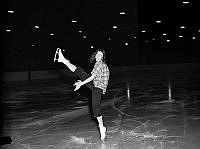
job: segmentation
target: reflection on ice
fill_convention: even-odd
[[[82,144],[86,144],[85,139],[82,137],[80,137],[72,136],[70,141],[74,143]]]

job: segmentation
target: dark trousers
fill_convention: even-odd
[[[94,86],[93,82],[91,81],[86,84],[86,85],[90,90],[91,88],[92,94],[92,109],[94,117],[98,117],[101,116],[101,103],[102,89],[95,87]],[[77,68],[74,73],[79,77],[81,81],[83,81],[88,78],[90,77],[90,75],[86,73],[83,69],[84,68],[78,67]]]

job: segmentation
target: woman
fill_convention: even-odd
[[[62,62],[64,64],[81,79],[74,84],[75,88],[74,91],[78,90],[82,85],[86,85],[92,92],[92,108],[94,116],[95,118],[96,116],[99,126],[99,128],[102,142],[105,138],[106,128],[103,124],[103,121],[101,111],[101,106],[100,101],[101,103],[101,98],[102,94],[105,94],[108,84],[109,78],[110,73],[107,65],[105,62],[105,51],[101,49],[99,49],[92,54],[90,58],[90,62],[92,63],[95,61],[94,67],[91,73],[91,75],[87,74],[81,67],[77,67],[74,65],[67,59],[63,56],[61,49],[58,48],[58,62]]]

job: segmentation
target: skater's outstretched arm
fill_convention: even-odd
[[[95,77],[96,76],[92,75],[91,76],[82,82],[81,85],[83,85],[93,80]]]
[[[79,80],[73,85],[76,86],[74,90],[74,91],[78,90],[81,86],[88,83],[93,80],[95,76],[93,75],[90,76],[90,77],[83,81]]]

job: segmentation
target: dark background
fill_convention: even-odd
[[[99,1],[89,0],[52,0],[48,1],[30,0],[31,1],[23,0],[9,0],[5,1],[1,1],[1,45],[2,71],[46,70],[44,69],[57,69],[64,68],[63,64],[53,63],[54,54],[57,47],[63,48],[67,50],[64,54],[67,57],[76,65],[80,65],[87,68],[91,66],[88,61],[89,56],[98,48],[104,48],[106,52],[107,62],[110,66],[129,66],[149,64],[188,63],[199,63],[199,58],[198,51],[200,47],[199,41],[200,37],[199,11],[197,1],[189,1],[189,4],[183,4],[181,0],[162,0],[158,1],[154,0],[149,1],[145,0],[103,0]],[[8,13],[8,10],[14,10],[14,14]],[[179,29],[183,24],[187,28]],[[162,22],[158,24],[155,20],[161,20]],[[125,12],[125,15],[120,15],[119,12]],[[113,25],[117,25],[117,29],[112,28]],[[6,29],[11,29],[11,32],[6,32]],[[72,20],[78,20],[73,24]],[[164,33],[168,34],[165,36],[161,35]],[[180,35],[184,36],[181,38],[177,37]],[[40,29],[35,28],[36,24]],[[147,32],[142,33],[142,29]],[[170,42],[165,41],[170,38]],[[53,32],[54,36],[49,35]],[[83,38],[84,34],[87,38]],[[195,40],[191,38],[195,36]],[[83,31],[80,34],[79,30]]]

